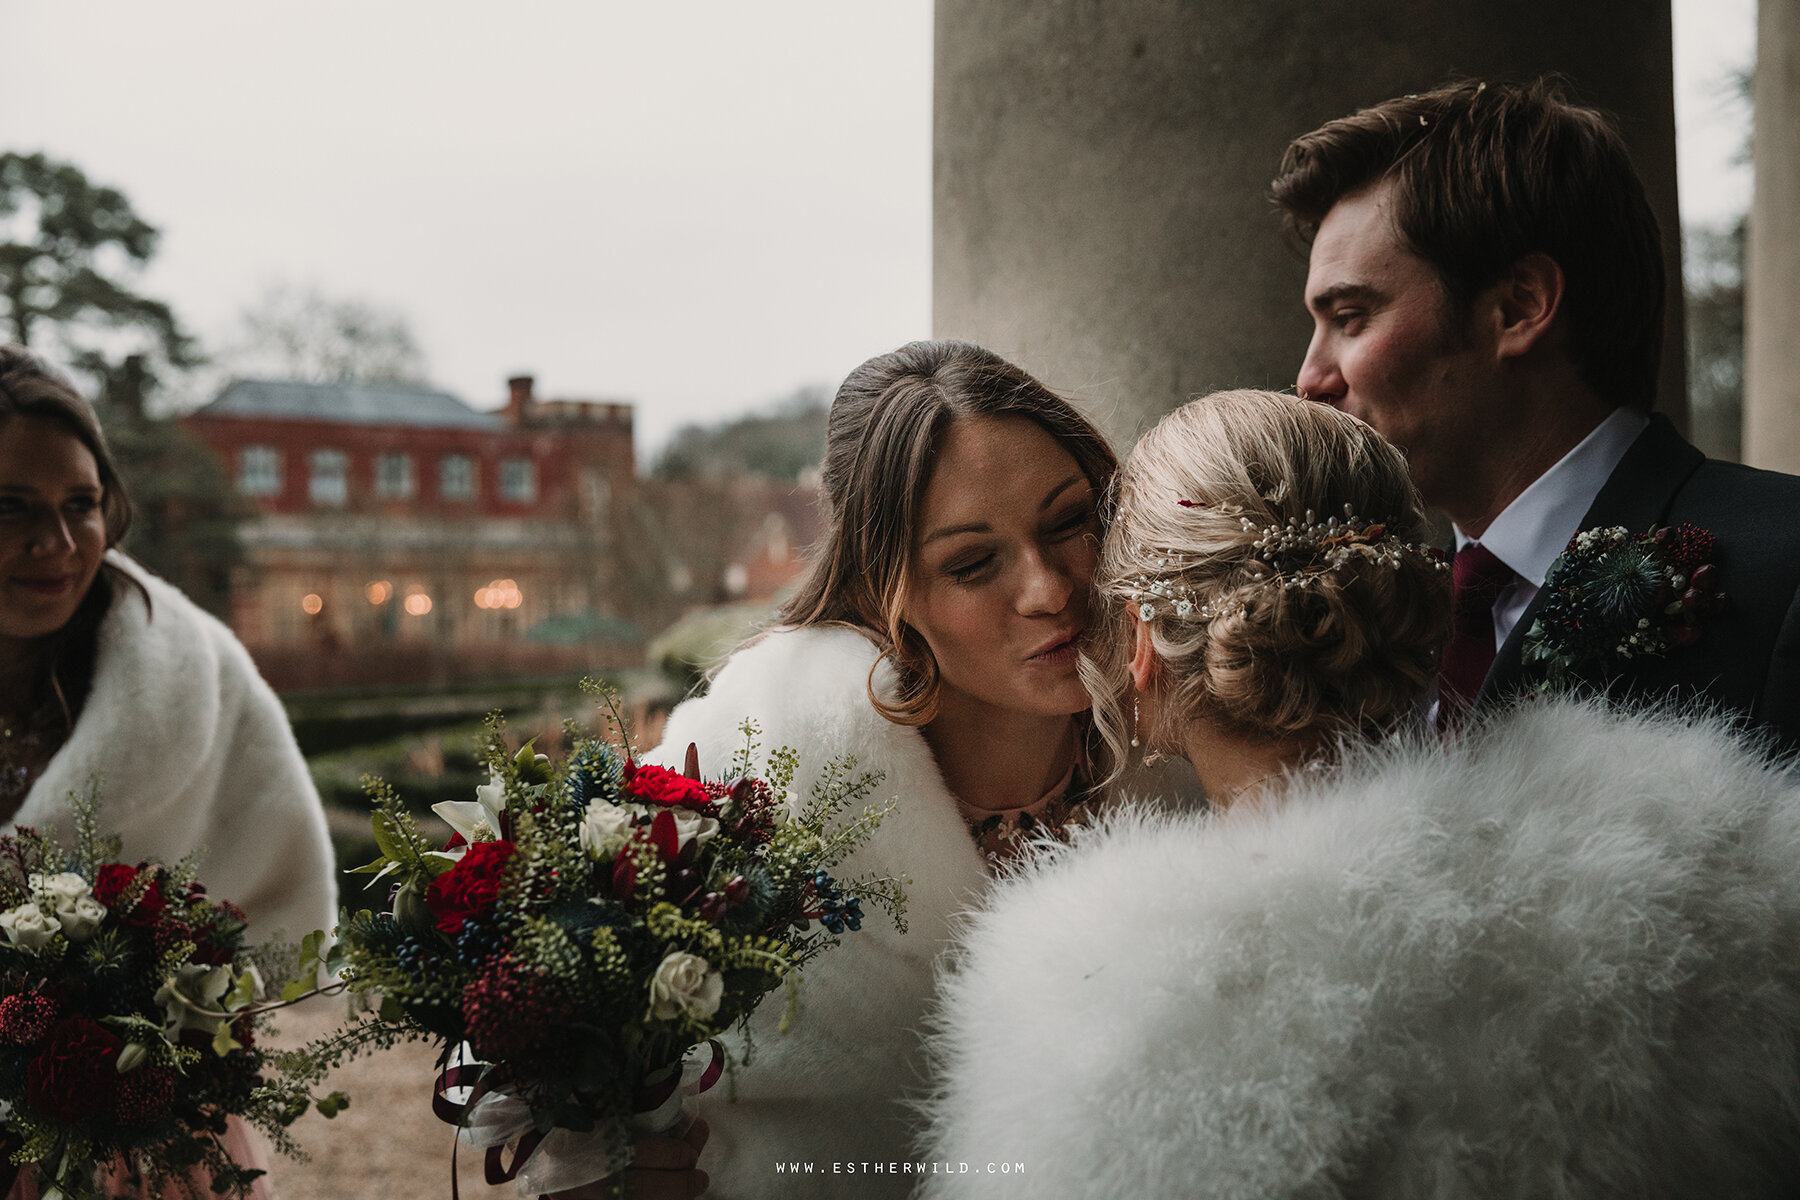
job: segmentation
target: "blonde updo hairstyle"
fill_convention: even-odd
[[[1148,623],[1161,682],[1159,729],[1138,732],[1145,745],[1171,740],[1176,726],[1204,718],[1242,734],[1273,740],[1325,739],[1352,732],[1379,736],[1414,712],[1434,678],[1450,628],[1450,580],[1438,554],[1430,547],[1422,503],[1400,452],[1366,424],[1330,407],[1271,392],[1242,390],[1217,393],[1182,406],[1144,435],[1121,468],[1097,573],[1092,635],[1086,641],[1079,669],[1095,703],[1095,722],[1121,770],[1134,756],[1130,665],[1144,589],[1161,581]],[[1269,556],[1255,545],[1268,528],[1344,517],[1345,508],[1363,523],[1385,525],[1382,546],[1410,545],[1381,559],[1351,553],[1333,567],[1321,549],[1307,562]],[[1187,600],[1185,615],[1169,596]]]

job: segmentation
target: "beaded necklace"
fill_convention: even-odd
[[[0,816],[16,812],[63,739],[58,736],[59,714],[53,704],[43,704],[19,722],[0,718]]]

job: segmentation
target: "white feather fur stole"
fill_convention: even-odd
[[[1300,775],[1272,816],[1238,811],[1212,822],[1130,814],[1002,884],[962,935],[956,969],[943,980],[933,1060],[942,1072],[931,1110],[926,1196],[1177,1197],[1729,1197],[1793,1195],[1800,1179],[1800,778],[1704,721],[1611,715],[1589,706],[1548,702],[1513,712],[1460,742],[1372,746],[1335,772]]]

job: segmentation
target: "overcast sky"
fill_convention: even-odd
[[[141,289],[165,299],[212,346],[230,337],[239,312],[274,285],[301,285],[398,309],[413,323],[433,380],[481,408],[499,403],[508,374],[532,372],[546,395],[625,398],[638,404],[639,453],[653,451],[676,425],[761,406],[807,383],[833,384],[866,356],[930,332],[931,0],[707,0],[680,4],[435,0],[158,0],[154,3],[0,0],[7,63],[0,73],[0,149],[43,150],[122,190],[165,237]],[[1755,0],[1676,0],[1677,97],[1684,219],[1720,223],[1748,204],[1749,171],[1729,165],[1749,117],[1723,84],[1752,54]]]

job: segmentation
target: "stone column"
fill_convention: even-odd
[[[1800,0],[1760,0],[1754,92],[1755,121],[1753,140],[1754,190],[1746,255],[1744,460],[1750,464],[1800,474],[1800,341],[1795,328],[1800,319]]]
[[[1266,192],[1289,138],[1359,107],[1460,76],[1520,79],[1556,69],[1568,76],[1578,97],[1618,114],[1664,229],[1671,292],[1661,407],[1684,423],[1685,398],[1674,143],[1671,20],[1668,4],[1609,0],[1496,0],[1483,4],[1390,0],[1334,5],[1286,0],[937,0],[934,156],[934,328],[938,335],[968,338],[1005,353],[1088,406],[1116,438],[1127,439],[1188,396],[1229,386],[1291,386],[1311,332],[1301,301],[1305,261],[1285,244]]]

